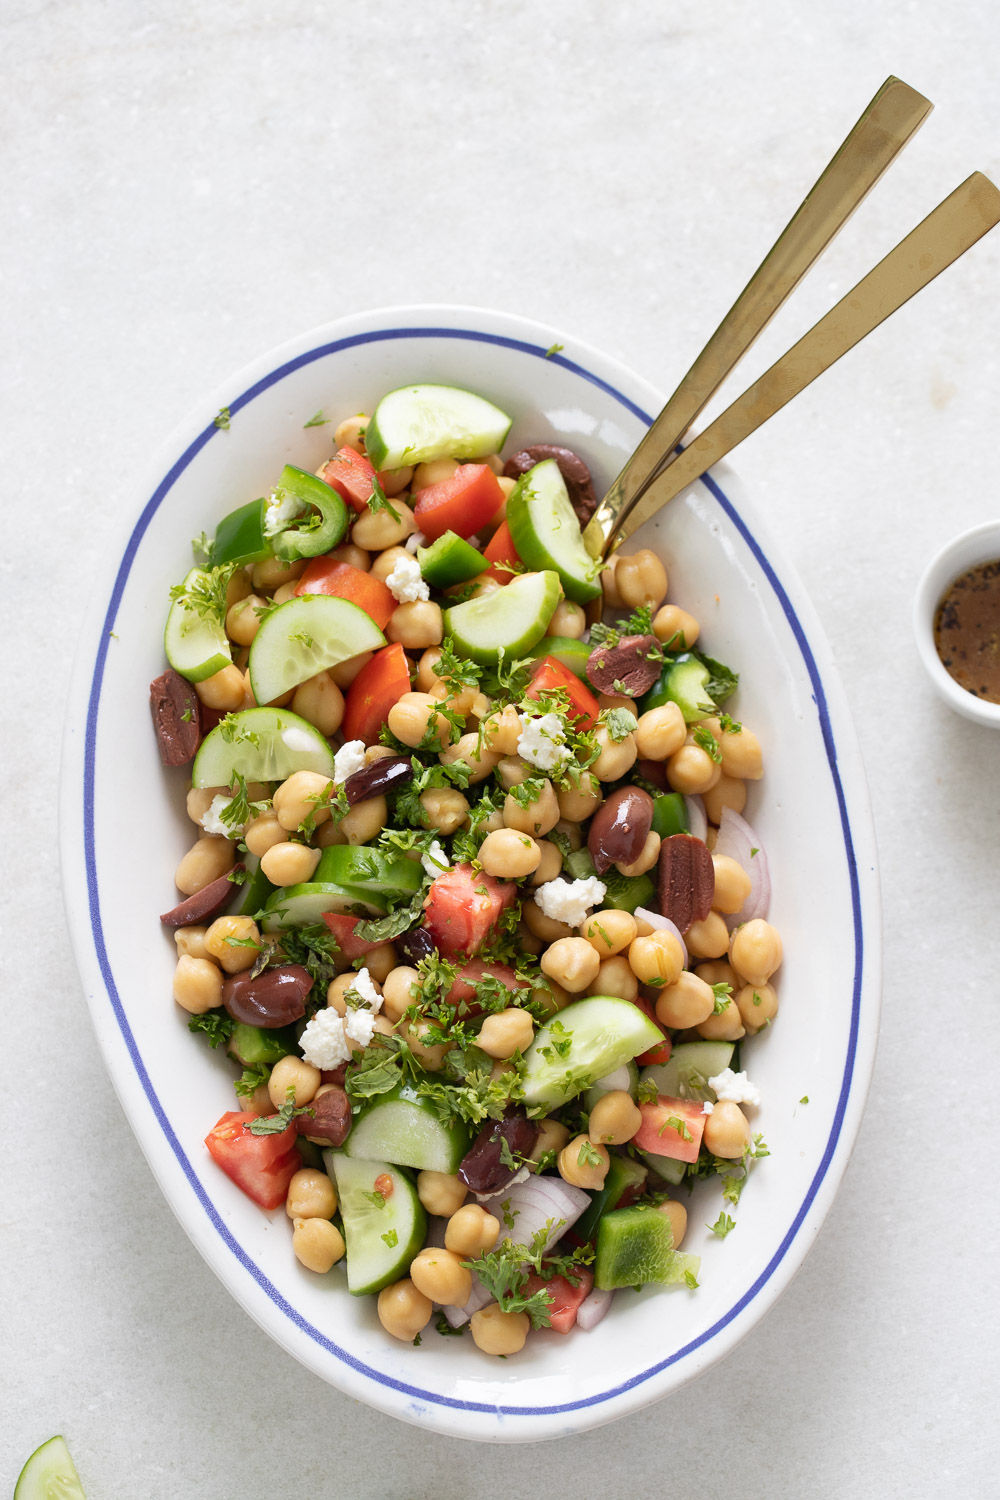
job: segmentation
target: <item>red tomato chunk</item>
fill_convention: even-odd
[[[660,1095],[655,1101],[641,1102],[639,1106],[643,1121],[633,1141],[637,1149],[687,1163],[697,1161],[707,1116],[703,1115],[701,1102]]]
[[[349,688],[346,696],[342,732],[344,740],[361,739],[367,746],[378,743],[380,729],[387,721],[389,709],[410,689],[409,663],[401,643],[393,643],[378,651],[362,669]]]
[[[354,934],[354,929],[363,918],[326,912],[322,914],[322,919],[332,933],[343,956],[350,960],[364,956],[383,945],[377,942],[371,942],[358,938]]]
[[[297,596],[318,594],[339,597],[360,607],[383,631],[396,606],[396,601],[388,587],[380,580],[353,566],[326,555],[311,560],[296,585],[293,593]]]
[[[479,960],[471,960],[461,965],[446,998],[447,1003],[457,1008],[464,1001],[466,1005],[465,1014],[471,1015],[480,1014],[481,1008],[475,1001],[474,985],[490,975],[510,991],[520,988],[529,988],[527,981],[519,980],[513,968],[507,965],[496,963],[487,964]]]
[[[569,717],[578,719],[578,728],[588,731],[596,726],[600,710],[599,702],[577,676],[553,656],[544,656],[535,669],[525,697],[538,701],[544,691],[563,690],[569,698]]]
[[[508,584],[515,575],[506,567],[497,566],[501,564],[515,565],[520,562],[508,525],[505,520],[499,526],[484,550],[484,555],[489,561],[491,565],[486,575],[493,578],[502,585]]]
[[[320,477],[359,513],[364,511],[373,492],[374,469],[368,459],[350,447],[342,447],[324,466]]]
[[[446,956],[476,953],[488,937],[504,910],[516,900],[517,887],[511,882],[502,882],[482,872],[475,872],[470,864],[460,864],[435,879],[429,889],[425,903],[425,923],[437,947]]]
[[[590,1269],[576,1266],[572,1273],[575,1286],[564,1275],[556,1275],[546,1282],[535,1272],[529,1273],[525,1295],[532,1295],[542,1288],[547,1292],[550,1305],[549,1315],[551,1328],[558,1333],[567,1334],[576,1323],[578,1310],[593,1289],[594,1275]]]
[[[491,469],[487,465],[468,464],[460,466],[450,478],[429,486],[419,492],[414,512],[418,527],[432,541],[451,529],[464,538],[471,536],[492,519],[504,502],[504,493]]]
[[[226,1112],[205,1138],[205,1144],[214,1160],[236,1185],[264,1209],[273,1209],[284,1203],[291,1178],[301,1165],[302,1159],[295,1147],[296,1133],[294,1125],[277,1134],[256,1136],[250,1133],[248,1125],[259,1116],[253,1112]]]

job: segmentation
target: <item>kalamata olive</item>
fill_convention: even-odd
[[[437,949],[429,930],[423,926],[416,926],[393,940],[396,948],[409,964],[414,965],[435,953]]]
[[[253,978],[249,970],[227,977],[222,986],[223,1006],[237,1022],[267,1029],[283,1027],[301,1018],[305,1012],[305,999],[313,985],[313,978],[303,966],[291,964],[267,969]]]
[[[659,893],[660,911],[684,933],[693,922],[704,920],[711,909],[715,882],[714,868],[710,852],[702,840],[689,834],[676,834],[662,841],[659,862]]]
[[[164,914],[160,915],[161,924],[172,927],[179,927],[207,922],[219,914],[231,901],[237,887],[228,874],[220,877]],[[245,867],[238,863],[231,874],[241,870]]]
[[[651,828],[654,806],[652,797],[639,787],[625,786],[611,793],[593,816],[588,837],[588,848],[598,874],[602,874],[614,863],[632,864],[641,852]]]
[[[353,807],[357,802],[398,790],[414,777],[411,756],[385,757],[364,767],[347,778],[343,784],[343,790],[348,804]]]
[[[581,526],[585,526],[596,508],[597,502],[588,466],[578,455],[568,448],[550,444],[534,444],[520,451],[507,460],[504,469],[504,476],[517,479],[539,463],[549,459],[555,460],[565,481],[570,500]]]
[[[520,1159],[529,1157],[538,1135],[538,1124],[515,1106],[509,1106],[501,1120],[486,1122],[459,1166],[458,1176],[472,1192],[489,1195],[507,1186],[520,1168]],[[502,1141],[507,1143],[510,1152],[518,1164],[512,1168],[502,1162]]]
[[[322,1145],[336,1147],[341,1145],[349,1133],[352,1123],[350,1102],[344,1088],[332,1087],[313,1099],[308,1107],[311,1113],[295,1117],[294,1123],[297,1132]]]
[[[167,766],[183,765],[193,759],[201,738],[201,716],[199,700],[192,685],[171,668],[150,684],[150,704],[161,760]]]
[[[662,666],[662,656],[657,639],[652,635],[622,637],[616,646],[599,645],[595,647],[587,661],[586,671],[590,683],[600,692],[637,698],[647,692],[660,677]]]

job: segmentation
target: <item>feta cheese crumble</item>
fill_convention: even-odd
[[[444,871],[452,868],[447,854],[439,840],[434,839],[421,858],[421,863],[426,874],[433,879]]]
[[[430,596],[429,586],[423,578],[419,565],[413,556],[401,556],[395,563],[385,582],[397,602],[404,603],[428,600]]]
[[[702,1106],[702,1114],[707,1116],[712,1114],[714,1110],[714,1102],[705,1099]]]
[[[229,839],[236,839],[243,833],[243,826],[230,825],[223,821],[221,815],[222,811],[230,806],[232,799],[224,794],[215,796],[203,815],[201,821],[201,826],[206,834],[220,835]]]
[[[269,497],[264,516],[264,531],[267,536],[274,535],[284,530],[289,522],[297,516],[303,508],[301,501],[287,491],[275,491]]]
[[[374,1014],[378,1014],[383,1002],[383,996],[376,990],[367,967],[362,967],[357,973],[350,990],[359,997],[364,1004],[369,1007]]]
[[[577,927],[584,922],[591,909],[603,901],[606,891],[606,885],[595,877],[570,881],[559,877],[540,886],[535,893],[535,901],[544,914],[550,918]]]
[[[719,1101],[759,1105],[761,1101],[759,1091],[749,1080],[745,1071],[735,1073],[728,1067],[719,1074],[708,1079],[708,1084],[716,1094]]]
[[[549,713],[526,720],[517,742],[517,752],[527,762],[542,771],[555,771],[570,758],[571,752],[565,743],[566,732],[564,724],[556,713]]]
[[[353,1010],[349,1009],[344,1023],[344,1027],[347,1037],[356,1041],[363,1047],[368,1046],[374,1033],[375,1025],[375,1016],[372,1010],[365,1007],[359,1007]]]
[[[357,739],[346,742],[336,753],[334,760],[334,768],[333,779],[338,784],[342,784],[349,776],[362,769],[365,764],[365,746],[363,740]]]
[[[307,1024],[301,1035],[299,1045],[305,1061],[322,1070],[331,1070],[350,1059],[351,1051],[346,1038],[343,1018],[333,1009],[327,1008],[317,1012]]]

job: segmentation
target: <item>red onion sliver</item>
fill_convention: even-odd
[[[535,1235],[551,1220],[555,1223],[545,1242],[546,1252],[569,1230],[592,1201],[589,1194],[566,1183],[558,1176],[533,1176],[503,1193],[481,1202],[485,1210],[501,1218],[501,1237],[507,1236],[515,1243],[530,1244]],[[513,1228],[505,1227],[504,1213],[515,1218]]]
[[[684,966],[688,965],[688,953],[683,936],[676,924],[659,913],[646,908],[637,907],[634,913],[635,917],[644,920],[655,930],[663,930],[668,931],[675,935],[681,944],[684,954]]]
[[[596,1327],[605,1316],[611,1304],[614,1294],[612,1290],[595,1289],[581,1304],[577,1314],[576,1323],[583,1331],[589,1331]]]
[[[708,828],[707,816],[702,798],[698,795],[693,796],[685,796],[684,800],[686,805],[689,833],[703,841],[706,839]]]
[[[723,809],[714,853],[735,859],[750,876],[751,890],[741,910],[725,919],[730,928],[747,921],[766,917],[769,909],[771,886],[767,856],[759,837],[748,823],[730,808]]]

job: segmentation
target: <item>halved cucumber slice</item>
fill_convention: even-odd
[[[708,1079],[719,1074],[730,1065],[734,1049],[732,1042],[703,1040],[680,1044],[674,1048],[668,1062],[649,1066],[643,1070],[642,1081],[652,1080],[658,1093],[674,1098],[715,1100],[715,1092],[708,1087]]]
[[[507,586],[446,610],[444,616],[445,633],[453,635],[458,652],[477,662],[490,663],[496,662],[502,648],[507,659],[523,657],[540,640],[559,601],[560,589],[559,577],[553,570],[523,574],[515,577]]]
[[[313,881],[279,889],[267,902],[261,922],[262,931],[277,932],[289,928],[320,923],[324,913],[378,916],[385,914],[387,904],[374,894],[340,886],[334,883]]]
[[[14,1500],[86,1500],[78,1474],[64,1439],[60,1434],[45,1442],[30,1455],[21,1472],[14,1489]]]
[[[306,720],[286,709],[260,707],[230,714],[207,735],[196,755],[192,771],[193,784],[196,788],[232,786],[236,774],[255,782],[283,781],[295,771],[308,770],[333,777],[334,754],[326,738]]]
[[[586,670],[587,663],[593,649],[588,643],[574,638],[559,636],[544,636],[531,651],[528,655],[539,659],[548,655],[552,656],[589,686]]]
[[[386,644],[385,637],[371,618],[355,604],[335,596],[305,595],[285,601],[264,618],[251,645],[248,664],[252,689],[258,704],[266,704],[320,672],[361,653],[378,649]]]
[[[441,1121],[428,1099],[418,1097],[404,1087],[379,1098],[356,1119],[343,1149],[348,1157],[368,1160],[389,1158],[398,1165],[450,1174],[456,1172],[471,1143],[470,1133],[462,1123],[445,1124]]]
[[[594,996],[570,1004],[539,1030],[525,1055],[524,1098],[532,1113],[557,1107],[630,1060],[663,1040],[663,1032],[631,1001],[609,996]]]
[[[662,1179],[672,1185],[677,1186],[682,1182],[687,1172],[687,1164],[675,1159],[643,1151],[637,1149],[639,1155],[649,1168]]]
[[[182,599],[173,600],[167,616],[164,637],[165,654],[171,667],[190,682],[199,682],[219,671],[232,662],[231,648],[221,619],[201,614]],[[194,568],[186,575],[182,586],[189,591],[210,580],[204,569]]]
[[[420,887],[423,877],[423,868],[418,862],[401,857],[388,857],[373,849],[363,846],[334,845],[324,849],[313,878],[316,882],[330,882],[366,893],[374,893],[377,899],[383,897],[398,899],[413,896]]]
[[[512,419],[492,403],[469,391],[443,385],[423,384],[396,389],[382,398],[366,428],[365,441],[368,458],[377,470],[390,470],[446,457],[468,460],[499,452],[510,428]]]
[[[323,1150],[324,1165],[337,1186],[346,1244],[348,1291],[357,1296],[374,1293],[405,1276],[413,1258],[424,1245],[428,1220],[411,1179],[398,1167],[385,1161],[353,1159],[341,1151]],[[383,1194],[384,1182],[375,1187],[378,1178],[387,1178],[392,1190]]]
[[[538,464],[522,476],[507,500],[506,519],[518,555],[530,568],[553,569],[559,574],[566,597],[583,605],[598,597],[603,590],[599,579],[600,565],[589,555],[583,542],[580,524],[571,504],[564,479],[555,460],[549,459]]]
[[[604,1077],[597,1080],[585,1093],[583,1099],[584,1108],[589,1112],[603,1095],[609,1092],[620,1091],[628,1092],[634,1100],[639,1079],[639,1070],[637,1064],[632,1059]]]

